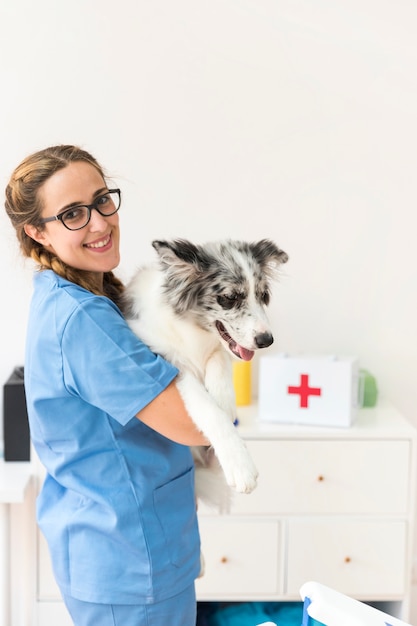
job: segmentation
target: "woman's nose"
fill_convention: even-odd
[[[108,222],[106,217],[101,215],[97,209],[93,208],[91,210],[90,220],[89,224],[90,230],[96,231],[103,230],[106,228]]]

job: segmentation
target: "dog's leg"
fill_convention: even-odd
[[[258,473],[244,442],[240,437],[228,414],[220,408],[205,388],[192,374],[186,372],[178,376],[177,385],[188,412],[194,421],[199,430],[203,432],[213,447],[226,478],[227,483],[238,492],[249,493],[255,488]]]
[[[236,406],[232,370],[231,359],[224,349],[220,347],[210,358],[206,363],[204,385],[210,395],[224,411],[228,414],[231,421],[234,422],[236,418]]]

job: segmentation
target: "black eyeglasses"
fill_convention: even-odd
[[[103,217],[108,217],[114,214],[119,210],[121,203],[121,193],[120,189],[110,189],[105,193],[97,197],[95,201],[89,205],[76,205],[69,208],[54,216],[41,219],[38,224],[42,224],[56,220],[61,221],[64,226],[70,230],[78,230],[84,228],[89,222],[91,218],[91,213],[92,209],[97,210]]]

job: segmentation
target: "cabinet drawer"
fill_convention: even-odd
[[[361,598],[391,598],[400,597],[405,591],[405,566],[407,561],[406,524],[400,521],[386,522],[354,520],[349,522],[321,520],[309,521],[295,520],[288,523],[287,579],[286,592],[291,595],[297,595],[302,584],[307,581],[314,580],[337,589],[346,594]]]
[[[224,517],[220,518],[203,518],[199,520],[203,554],[205,562],[205,575],[196,581],[197,595],[199,599],[221,599],[235,594],[248,597],[258,594],[277,593],[281,588],[280,575],[282,563],[280,545],[280,526],[278,522],[271,522],[243,520],[236,521],[231,518]]]
[[[259,470],[259,483],[251,495],[236,495],[232,512],[240,514],[359,514],[404,514],[408,511],[410,464],[410,444],[407,440],[391,441],[334,440],[318,441],[296,440],[248,441],[248,447]]]

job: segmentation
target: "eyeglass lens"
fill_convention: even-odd
[[[95,208],[102,216],[109,216],[117,212],[120,206],[120,194],[116,191],[109,191],[109,192],[98,197],[91,207],[81,205],[73,207],[63,212],[60,219],[67,228],[71,230],[76,230],[84,227],[89,221],[92,208]]]

